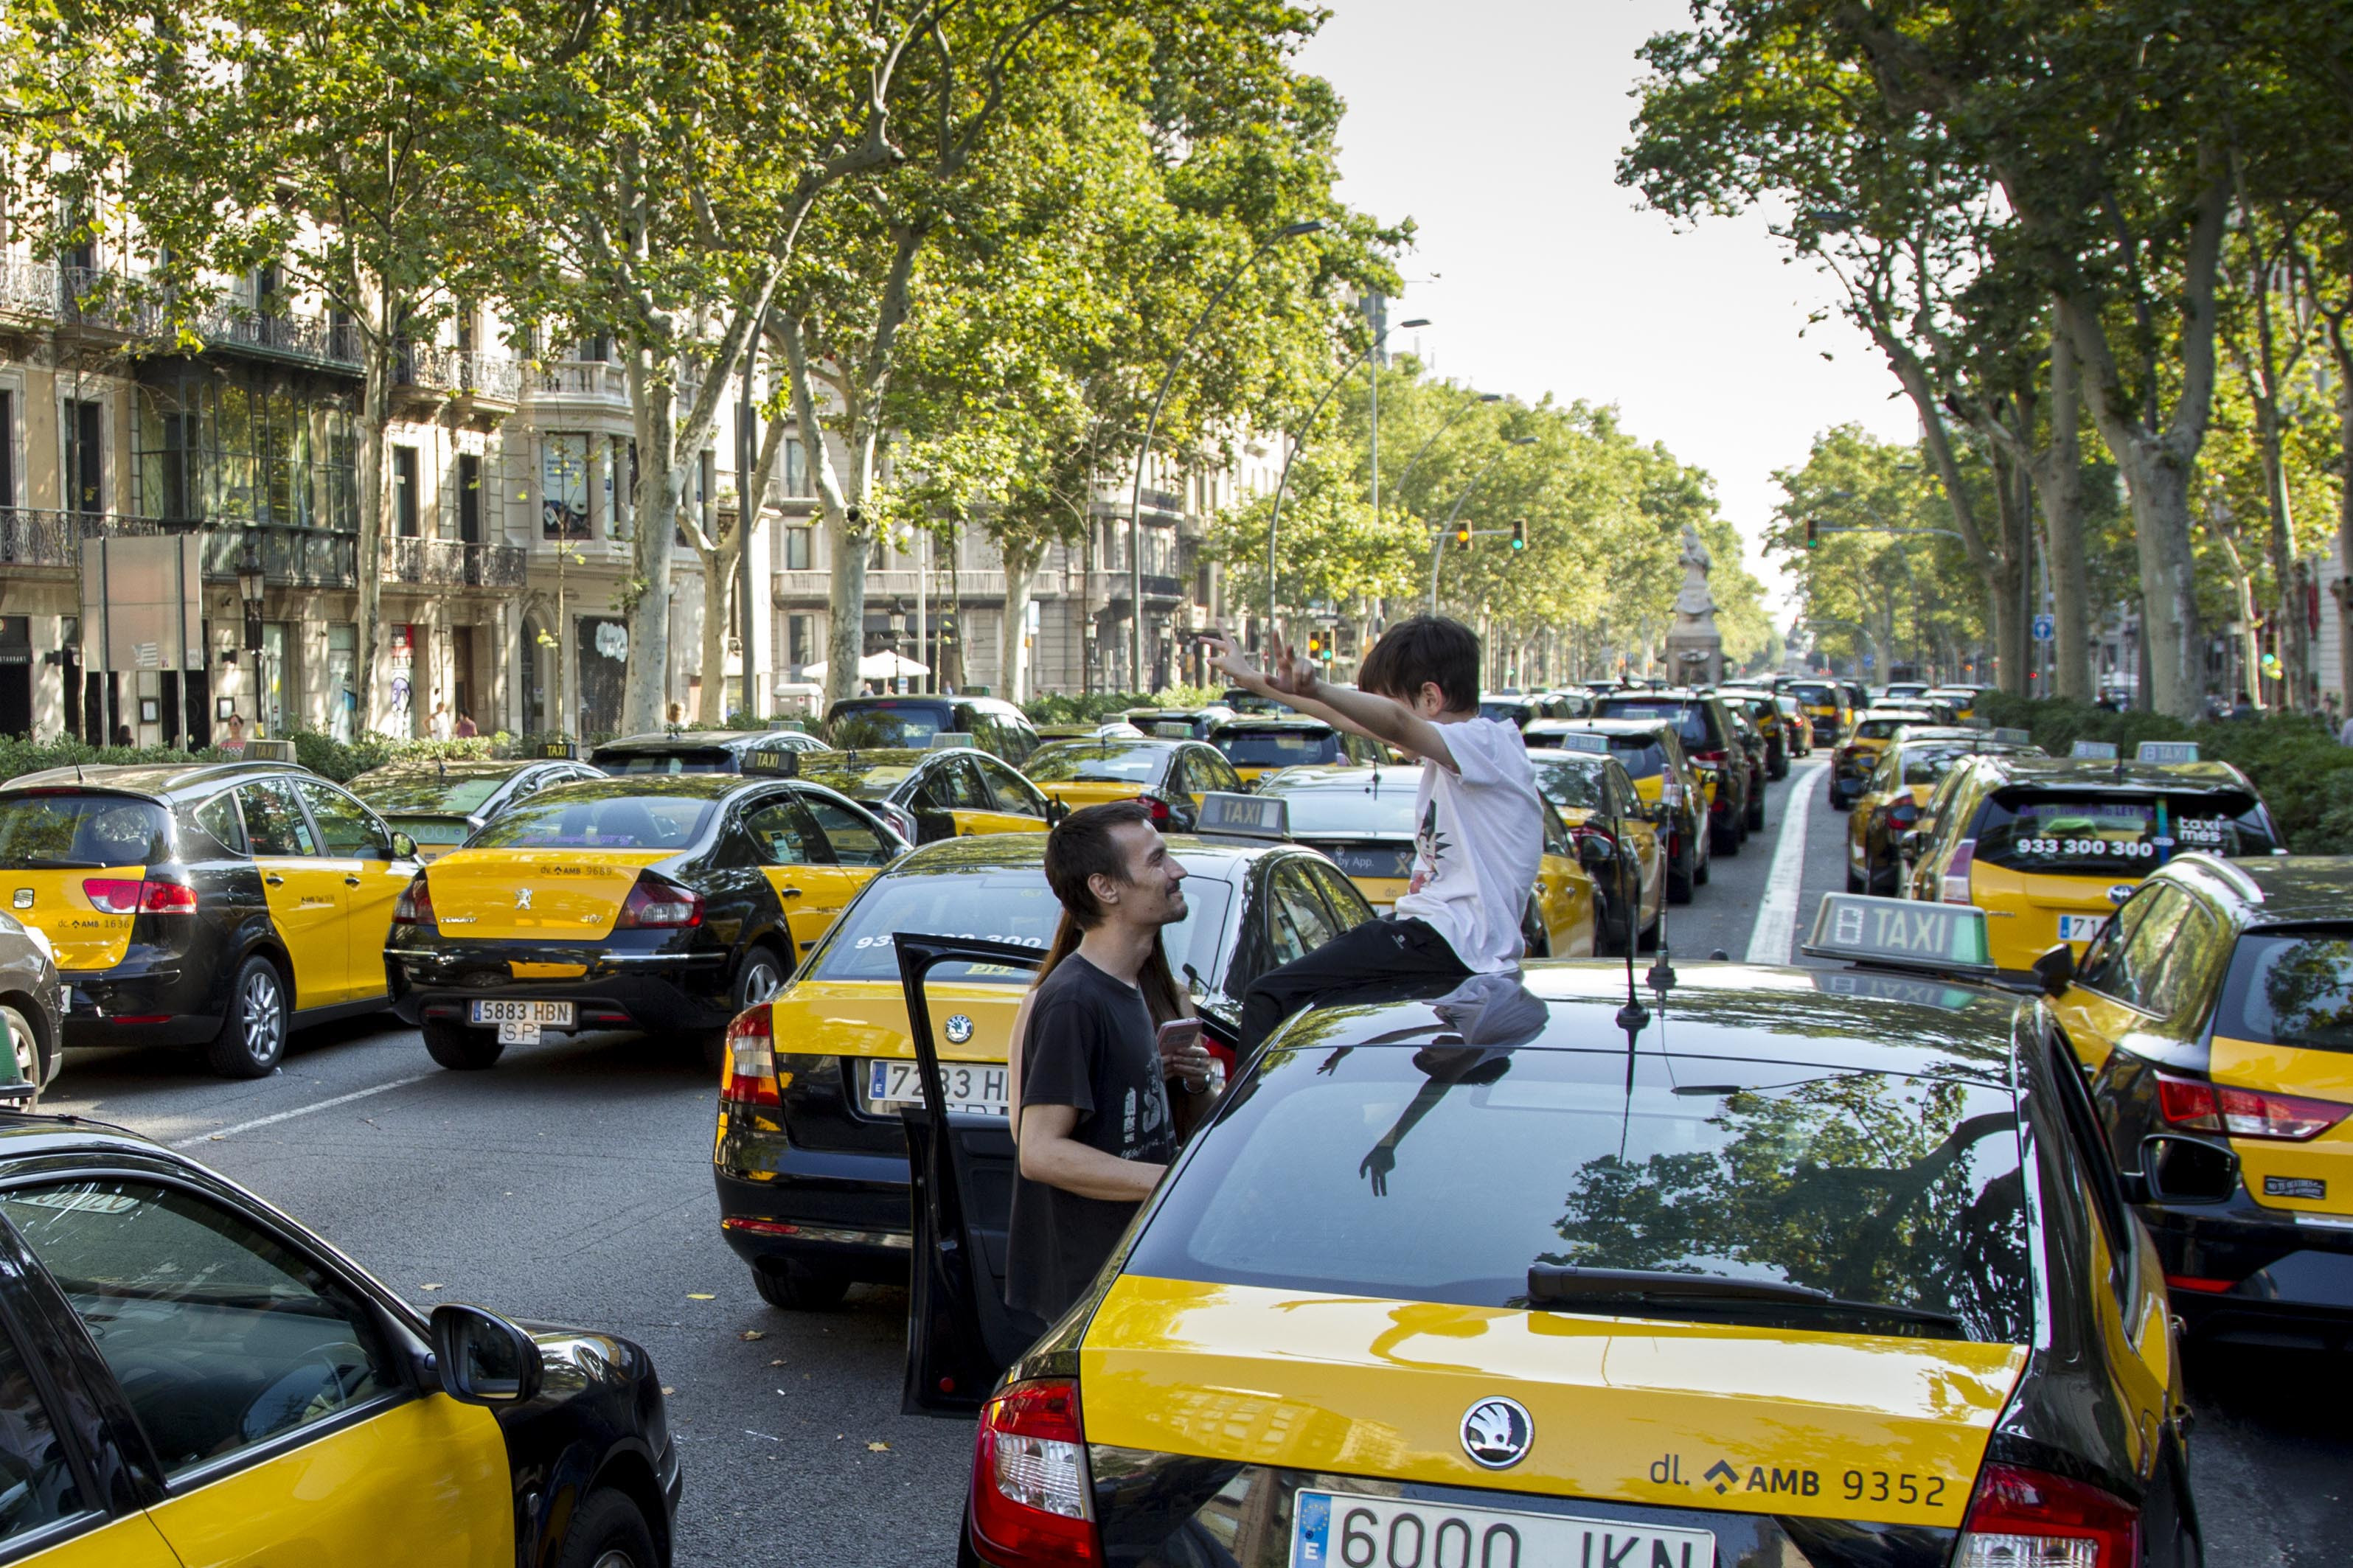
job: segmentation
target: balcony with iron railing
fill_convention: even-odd
[[[520,378],[525,393],[533,401],[586,402],[622,411],[628,409],[629,397],[626,368],[620,363],[596,360],[560,360],[533,363],[522,371]],[[677,393],[682,404],[691,402],[699,394],[703,379],[701,370],[690,367],[681,374]]]
[[[215,301],[194,311],[176,324],[165,301],[136,296],[133,276],[113,268],[9,259],[0,260],[0,316],[83,329],[125,338],[177,338],[184,329],[206,348],[356,370],[361,366],[361,335],[353,321],[296,312],[271,311],[234,299]]]
[[[515,403],[522,391],[524,367],[520,361],[508,354],[412,343],[403,348],[396,363],[396,379],[400,384],[431,394],[470,396],[478,402]]]
[[[195,532],[202,538],[203,575],[214,582],[236,580],[247,544],[253,545],[268,582],[280,586],[350,589],[356,586],[356,537],[343,531],[280,524],[235,524],[209,527],[198,522],[47,509],[0,508],[0,568],[17,573],[52,571],[68,575],[79,571],[84,541]]]
[[[522,547],[473,542],[395,536],[383,540],[383,580],[388,584],[439,588],[514,589],[524,585],[527,558]]]

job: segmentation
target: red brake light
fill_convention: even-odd
[[[197,909],[195,889],[184,883],[150,876],[142,884],[139,900],[140,912],[145,914],[195,914]]]
[[[2306,1141],[2337,1124],[2353,1108],[2338,1102],[2223,1085],[2160,1072],[2157,1076],[2160,1112],[2168,1123],[2191,1130],[2225,1133],[2232,1137]]]
[[[93,909],[110,914],[135,913],[139,904],[142,883],[139,879],[100,878],[84,879],[83,887],[86,897]]]
[[[1965,905],[1970,902],[1970,871],[1974,856],[1974,838],[1967,838],[1957,844],[1943,873],[1941,892],[1942,901]]]
[[[774,1052],[770,1004],[762,1003],[745,1010],[733,1020],[726,1030],[726,1075],[723,1088],[723,1100],[756,1105],[780,1106],[780,1095]]]
[[[1151,821],[1155,827],[1166,827],[1172,820],[1172,812],[1170,803],[1158,795],[1147,794],[1139,797],[1142,804],[1145,806]]]
[[[969,1523],[985,1559],[1004,1568],[1101,1563],[1103,1555],[1092,1509],[1077,1385],[1066,1380],[1039,1380],[1012,1385],[984,1405],[976,1431]]]
[[[1999,1463],[1984,1467],[1966,1522],[1954,1568],[2006,1568],[2011,1564],[2047,1564],[2051,1568],[2127,1568],[2138,1563],[2138,1510],[2099,1488],[2044,1472]]]
[[[85,897],[95,910],[111,914],[195,914],[197,905],[194,889],[184,884],[159,878],[142,879],[90,878],[83,881]]]
[[[1699,762],[1721,763],[1726,760],[1727,753],[1723,749],[1695,751],[1691,753],[1693,760]]]
[[[703,920],[704,903],[702,895],[688,887],[643,872],[628,894],[616,922],[617,929],[680,929],[699,926]]]
[[[427,876],[420,871],[396,900],[392,921],[396,925],[431,925],[437,922]]]
[[[1887,815],[1891,825],[1900,828],[1908,828],[1916,823],[1919,813],[1917,805],[1908,796],[1898,800],[1889,807]]]

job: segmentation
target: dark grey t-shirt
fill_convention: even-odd
[[[1174,1158],[1176,1143],[1151,1015],[1141,993],[1073,953],[1040,985],[1032,1008],[1025,1048],[1021,1105],[1071,1106],[1079,1113],[1071,1135],[1076,1141],[1121,1159],[1164,1163]],[[1008,1299],[1011,1305],[1051,1321],[1078,1299],[1108,1257],[1140,1205],[1084,1197],[1017,1175],[1008,1234]]]

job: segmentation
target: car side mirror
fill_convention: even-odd
[[[419,853],[418,846],[411,835],[401,831],[394,831],[391,836],[392,857],[396,859],[410,859],[417,858]]]
[[[1596,835],[1588,835],[1578,841],[1578,859],[1588,869],[1611,864],[1617,858],[1617,846],[1612,839]]]
[[[543,1366],[536,1342],[521,1328],[491,1311],[470,1304],[451,1302],[438,1305],[430,1315],[429,1327],[442,1391],[461,1403],[487,1407],[521,1405],[536,1396],[542,1385]]]
[[[2073,948],[2063,942],[2045,951],[2033,960],[2030,966],[2045,994],[2054,999],[2063,994],[2072,984],[2076,972]]]
[[[1045,819],[1050,828],[1061,823],[1070,814],[1071,807],[1058,797],[1049,796],[1046,807]]]
[[[2163,1204],[2211,1205],[2228,1202],[2239,1188],[2240,1158],[2230,1147],[2204,1140],[2175,1134],[2153,1134],[2144,1138],[2139,1147],[2146,1201]]]

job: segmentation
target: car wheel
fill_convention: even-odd
[[[1829,804],[1833,811],[1842,811],[1848,809],[1851,803],[1834,780],[1829,787],[1828,793]]]
[[[1766,807],[1763,789],[1761,785],[1752,793],[1747,809],[1746,826],[1753,830],[1763,830],[1766,826]]]
[[[822,1311],[839,1307],[845,1299],[850,1281],[845,1271],[783,1260],[754,1265],[753,1272],[754,1287],[764,1302],[783,1310]]]
[[[1712,851],[1715,855],[1736,856],[1739,852],[1741,841],[1740,817],[1732,815],[1723,826],[1712,822],[1709,828]]]
[[[236,973],[225,1018],[207,1051],[208,1066],[219,1076],[235,1079],[259,1079],[274,1071],[281,1059],[289,1030],[289,1006],[284,977],[269,959],[257,955],[247,958]]]
[[[477,1030],[453,1022],[427,1018],[420,1023],[420,1031],[429,1055],[439,1066],[454,1070],[480,1070],[495,1065],[505,1048],[494,1031]]]
[[[38,1037],[26,1014],[14,1005],[0,1005],[0,1027],[5,1027],[15,1057],[17,1073],[22,1080],[34,1086],[34,1094],[26,1103],[25,1109],[37,1109],[45,1079],[45,1064],[40,1052]]]
[[[573,1515],[555,1561],[558,1568],[658,1568],[659,1563],[650,1529],[637,1504],[618,1490],[602,1488],[593,1491]]]
[[[1711,827],[1709,834],[1711,848],[1707,855],[1700,857],[1694,849],[1694,866],[1691,879],[1694,887],[1705,886],[1712,878],[1713,854],[1712,850],[1713,832]]]
[[[1845,877],[1846,890],[1851,893],[1863,893],[1869,891],[1866,879],[1857,874],[1850,864],[1846,870]]]

